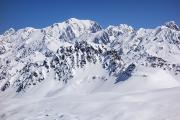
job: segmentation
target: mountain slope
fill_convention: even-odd
[[[41,106],[44,104],[50,105],[52,109],[55,104],[62,106],[62,103],[69,103],[75,99],[76,103],[67,106],[67,111],[63,111],[66,107],[62,107],[62,109],[54,108],[54,115],[50,118],[42,113],[43,116],[37,116],[36,112],[29,115],[26,114],[33,109],[30,107],[23,110],[28,119],[58,119],[62,120],[71,119],[113,119],[129,119],[132,117],[137,120],[136,112],[133,114],[124,113],[125,111],[131,113],[132,105],[134,106],[133,101],[128,102],[123,105],[121,99],[125,99],[129,94],[134,100],[140,96],[146,101],[136,100],[139,104],[148,104],[145,108],[142,109],[144,118],[141,119],[155,119],[159,120],[168,117],[162,115],[169,112],[161,110],[160,115],[155,114],[156,109],[151,111],[151,105],[148,99],[157,99],[154,103],[160,106],[166,103],[162,100],[167,96],[171,96],[173,99],[167,98],[172,103],[174,100],[176,105],[179,93],[178,90],[180,86],[180,28],[173,20],[153,29],[147,29],[141,28],[137,30],[125,24],[121,24],[118,26],[110,26],[104,29],[99,24],[94,21],[88,20],[80,20],[73,18],[61,23],[56,23],[51,26],[41,29],[37,29],[29,27],[15,31],[14,29],[10,29],[0,36],[0,93],[1,97],[0,101],[2,101],[0,105],[3,109],[0,113],[2,119],[25,119],[17,109],[21,106],[22,110],[25,105],[41,104],[34,109],[38,114],[40,109],[48,109]],[[75,117],[70,109],[72,107],[80,112],[86,110],[89,106],[100,105],[89,110],[103,111],[99,117],[95,112],[90,116],[87,115],[88,112],[81,116],[79,112]],[[171,114],[174,109],[177,111],[180,110],[179,106],[170,110],[169,118],[175,120],[179,117],[178,112]],[[58,110],[70,114],[57,118],[56,114]],[[112,106],[127,107],[127,110],[118,108],[113,110]],[[113,114],[116,109],[124,112],[117,112],[117,114]],[[4,100],[11,104],[12,106],[8,107]],[[20,100],[16,106],[13,106],[16,102],[16,100]],[[98,102],[104,98],[102,105]],[[112,115],[106,117],[107,111]],[[60,104],[56,99],[62,99]],[[88,106],[84,105],[86,102],[91,104]],[[112,98],[117,98],[117,100],[113,100],[109,103]],[[169,109],[165,105],[162,109]],[[107,106],[106,112],[102,109]],[[162,92],[162,98],[158,97]],[[135,108],[141,107],[135,104]],[[50,100],[53,103],[49,104]],[[86,101],[87,98],[91,99]],[[155,108],[160,109],[160,107]]]

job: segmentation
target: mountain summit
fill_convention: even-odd
[[[170,22],[166,22],[165,25],[166,27],[176,30],[180,31],[178,30],[180,30],[179,26],[174,22],[176,21],[168,21]]]

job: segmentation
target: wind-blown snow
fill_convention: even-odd
[[[170,88],[152,91],[124,94],[119,91],[119,93],[115,92],[111,92],[88,94],[75,94],[67,95],[65,94],[54,97],[46,97],[42,99],[38,99],[30,97],[12,99],[5,102],[1,99],[0,106],[1,104],[1,120],[49,120],[53,119],[58,120],[132,120],[130,119],[137,120],[179,120],[180,116],[180,106],[179,102],[180,96],[180,88],[178,87],[176,88]]]

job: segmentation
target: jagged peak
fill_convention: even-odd
[[[90,20],[82,20],[75,18],[71,18],[62,23],[65,23],[74,27],[78,27],[77,26],[81,28],[89,29],[94,28],[98,30],[96,31],[102,30],[102,28],[96,21]],[[96,32],[95,30],[94,32]]]
[[[5,31],[4,35],[10,35],[14,33],[15,33],[15,29],[13,28],[8,29],[7,31]]]
[[[79,19],[73,17],[71,18],[67,19],[70,21],[79,21]]]
[[[52,28],[56,26],[57,26],[61,29],[69,27],[73,27],[75,29],[88,29],[95,28],[98,30],[96,31],[102,30],[102,28],[96,21],[90,20],[84,20],[75,18],[72,18],[68,19],[62,22],[55,23],[49,27],[53,27]],[[49,28],[48,26],[47,28]]]
[[[121,29],[119,28],[124,29],[132,29],[133,31],[133,27],[126,24],[120,24],[116,26],[112,25],[109,25],[107,28],[107,29],[112,28],[118,28]]]
[[[115,26],[111,25],[106,28],[106,29],[110,35],[114,35],[117,36],[121,34],[127,33],[127,34],[132,32],[135,31],[132,26],[128,26],[127,24],[121,24],[117,26]]]
[[[69,36],[66,35],[70,35],[71,40],[72,39],[75,39],[73,38],[78,37],[85,33],[94,33],[98,31],[101,31],[102,29],[102,28],[97,22],[90,20],[82,20],[74,18],[71,18],[63,22],[57,23],[54,24],[46,28],[45,29],[45,30],[50,31],[55,31],[59,34],[60,32],[61,37],[63,37],[64,39],[64,37],[68,38]]]
[[[68,19],[64,22],[69,23],[75,23],[88,22],[96,22],[94,21],[89,20],[85,20],[74,18],[70,18]]]
[[[178,25],[177,25],[175,21],[171,21],[167,22],[163,25],[171,29],[178,30],[179,32],[180,29]]]
[[[79,24],[85,23],[89,24],[90,23],[96,23],[97,25],[97,22],[92,20],[83,19],[71,18],[67,20],[66,19],[65,23],[81,23]]]
[[[35,30],[35,28],[31,27],[26,27],[23,29],[28,31],[31,30]]]

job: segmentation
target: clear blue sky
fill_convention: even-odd
[[[11,27],[18,29],[28,26],[39,28],[45,27],[52,24],[56,22],[61,22],[69,18],[74,17],[80,19],[91,19],[97,21],[101,25],[105,27],[108,25],[117,25],[121,23],[125,23],[131,25],[135,28],[143,27],[148,28],[152,28],[156,26],[160,25],[167,21],[174,20],[179,26],[180,22],[180,0],[0,0],[0,34]]]

